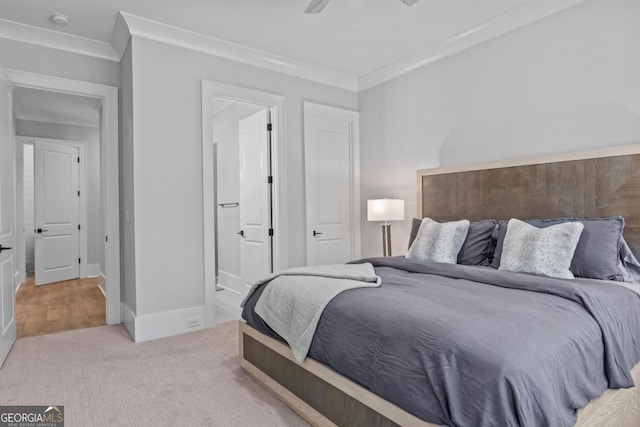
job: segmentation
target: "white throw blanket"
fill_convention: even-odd
[[[297,361],[301,364],[307,355],[319,320],[325,308],[334,297],[346,290],[364,287],[380,287],[381,280],[375,273],[373,266],[369,263],[363,264],[342,264],[295,268],[274,274],[254,284],[249,294],[250,296],[258,285],[271,281],[260,297],[255,307],[255,312],[277,333],[288,342]]]

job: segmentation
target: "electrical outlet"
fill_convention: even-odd
[[[195,317],[187,319],[187,328],[191,328],[195,327],[200,326],[201,322],[201,321],[200,317]]]

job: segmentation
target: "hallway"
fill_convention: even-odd
[[[36,287],[34,283],[34,277],[30,276],[20,287],[16,295],[17,338],[40,335],[90,327],[105,325],[105,298],[98,284],[98,278],[75,279]]]

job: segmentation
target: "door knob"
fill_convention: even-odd
[[[323,234],[322,232],[318,232],[314,230],[313,232],[313,236],[321,235]]]
[[[40,228],[39,227],[36,231],[36,233],[40,234],[44,232],[48,232],[48,230]]]
[[[244,232],[245,231],[241,230],[238,232],[236,233],[242,237],[244,237]]]
[[[4,251],[5,250],[9,250],[13,248],[9,247],[3,247],[0,243],[0,252]]]

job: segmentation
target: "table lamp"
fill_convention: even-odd
[[[392,255],[391,246],[391,234],[389,221],[400,221],[404,220],[404,200],[400,199],[375,199],[367,201],[367,217],[368,221],[382,221],[383,252],[385,257]]]

